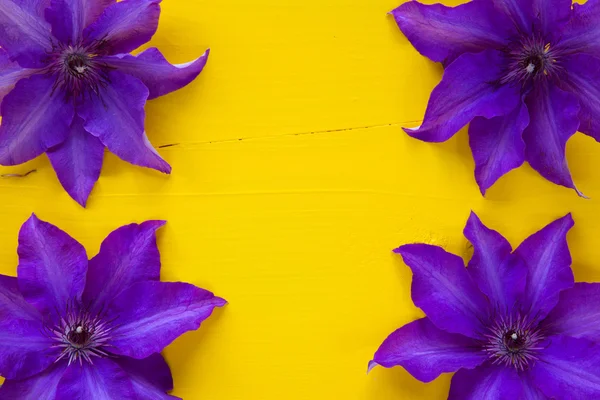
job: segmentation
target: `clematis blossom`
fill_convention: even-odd
[[[152,221],[124,226],[111,233],[102,243],[99,253],[88,261],[84,247],[63,231],[33,215],[21,228],[18,247],[19,263],[16,277],[0,275],[0,374],[7,379],[0,388],[0,400],[53,400],[76,399],[117,400],[164,400],[177,398],[167,394],[173,387],[170,369],[159,352],[184,332],[197,329],[216,307],[225,306],[225,301],[208,291],[184,282],[160,282],[160,257],[154,232],[164,225],[164,221]]]
[[[427,142],[444,142],[469,123],[469,141],[475,163],[475,178],[483,195],[502,176],[527,161],[538,173],[553,183],[577,190],[568,167],[565,151],[567,141],[577,130],[600,141],[600,25],[600,0],[591,0],[582,5],[572,5],[571,0],[474,0],[456,7],[447,7],[441,4],[425,5],[415,1],[406,2],[392,12],[400,29],[419,52],[433,61],[442,63],[445,69],[441,81],[431,94],[422,125],[404,129],[410,136]]]
[[[396,249],[413,272],[412,301],[425,312],[426,317],[407,324],[391,334],[378,349],[368,368],[401,366],[419,381],[429,382],[443,373],[454,372],[448,398],[452,400],[555,399],[600,399],[600,283],[575,283],[570,266],[571,262],[566,235],[574,223],[570,215],[560,218],[526,239],[513,251],[508,241],[497,232],[485,227],[474,213],[470,215],[464,233],[473,246],[474,253],[466,269],[461,257],[449,253],[439,247],[425,244],[407,244]]]
[[[105,148],[129,163],[170,173],[171,167],[150,144],[144,126],[146,101],[182,88],[195,79],[205,66],[209,52],[187,64],[171,65],[155,47],[134,56],[129,53],[150,40],[157,29],[160,12],[159,0],[1,0],[0,6],[0,111],[2,118],[0,129],[0,165],[18,165],[46,152],[62,185],[72,198],[83,206],[100,174]]]

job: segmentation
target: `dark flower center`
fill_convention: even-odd
[[[100,89],[109,83],[108,74],[110,67],[98,59],[103,53],[104,41],[96,41],[90,44],[86,44],[66,45],[61,43],[57,44],[53,44],[52,49],[49,53],[49,65],[46,71],[55,77],[54,90],[62,90],[67,99],[76,98],[83,98],[86,94],[99,96]]]
[[[494,363],[500,363],[520,370],[524,369],[537,359],[536,354],[541,348],[540,344],[544,338],[542,333],[539,328],[537,322],[522,316],[518,316],[501,317],[495,321],[486,335],[487,342],[482,346]]]
[[[518,352],[524,347],[526,343],[525,336],[518,333],[521,333],[514,330],[510,330],[505,333],[503,339],[503,343],[508,352]]]
[[[92,335],[90,331],[88,331],[88,327],[86,327],[82,324],[81,324],[67,334],[67,338],[70,343],[76,346],[84,346],[88,342]]]
[[[544,38],[538,35],[528,37],[524,37],[515,42],[510,43],[504,50],[508,61],[506,71],[501,79],[501,83],[517,83],[523,85],[541,79],[555,75],[560,71],[559,55]]]
[[[79,307],[69,307],[65,314],[59,318],[59,323],[50,326],[45,329],[47,334],[55,343],[53,346],[63,350],[57,360],[67,359],[69,364],[75,361],[81,362],[86,361],[92,363],[92,357],[105,357],[109,355],[107,351],[108,343],[111,339],[112,321],[105,320],[104,316],[91,314],[83,310]]]
[[[76,53],[72,54],[68,54],[65,58],[65,63],[69,73],[76,76],[80,78],[84,76],[89,67],[89,57],[85,54],[81,54]]]

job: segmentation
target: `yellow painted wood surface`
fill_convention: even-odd
[[[25,178],[0,178],[1,225],[0,234],[0,273],[15,274],[17,231],[31,212],[62,227],[86,245],[90,257],[96,253],[104,236],[119,225],[157,217],[169,220],[159,235],[164,280],[184,280],[212,290],[230,301],[196,332],[185,334],[165,351],[175,377],[175,395],[193,400],[400,399],[445,399],[451,377],[446,375],[431,384],[420,384],[402,369],[377,369],[366,375],[367,362],[388,333],[421,315],[410,300],[410,272],[390,250],[400,244],[418,241],[437,244],[466,257],[470,254],[461,232],[471,208],[514,244],[547,223],[571,210],[577,224],[568,236],[577,280],[600,280],[600,145],[578,133],[568,144],[568,158],[576,183],[592,200],[579,199],[574,192],[546,182],[527,165],[505,176],[482,198],[473,179],[473,165],[465,129],[446,144],[428,144],[407,137],[399,127],[420,124],[429,94],[441,76],[441,68],[417,54],[387,14],[400,0],[181,0],[164,2],[160,28],[151,44],[160,48],[173,63],[193,59],[210,46],[211,58],[201,77],[189,87],[147,104],[147,132],[154,145],[179,144],[159,151],[173,166],[172,177],[126,164],[107,153],[103,173],[84,211],[61,188],[45,155],[22,166],[0,169],[1,174],[38,170]]]

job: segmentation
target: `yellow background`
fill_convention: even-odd
[[[175,394],[188,400],[401,399],[445,399],[451,378],[448,374],[429,384],[419,383],[401,368],[377,369],[367,376],[367,363],[381,342],[391,331],[422,315],[410,302],[410,271],[390,250],[400,244],[417,241],[438,244],[467,258],[469,250],[461,231],[471,209],[515,244],[550,221],[572,211],[577,224],[568,236],[577,280],[600,280],[600,210],[600,145],[579,133],[568,144],[568,158],[576,184],[591,200],[579,199],[573,191],[550,184],[526,165],[504,177],[482,199],[473,177],[474,166],[465,129],[445,144],[430,144],[411,139],[399,128],[420,124],[430,91],[441,78],[442,68],[417,54],[387,14],[402,0],[181,0],[163,2],[160,29],[150,44],[159,47],[171,62],[186,62],[211,47],[210,61],[199,79],[184,89],[147,104],[147,132],[154,145],[179,144],[158,150],[174,168],[171,176],[132,166],[107,153],[102,175],[84,210],[64,193],[45,155],[21,167],[1,168],[0,173],[22,173],[34,168],[38,171],[24,178],[0,178],[1,227],[0,232],[0,273],[15,275],[17,231],[32,211],[69,232],[87,247],[89,256],[95,255],[103,238],[113,229],[129,222],[160,218],[169,222],[159,235],[164,280],[184,280],[211,290],[227,299],[230,305],[216,312],[198,331],[186,334],[165,350],[175,378]]]

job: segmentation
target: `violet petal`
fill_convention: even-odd
[[[373,362],[387,368],[399,365],[404,368],[417,379],[423,382],[430,382],[443,373],[454,372],[462,368],[473,368],[481,364],[487,359],[487,355],[477,346],[477,342],[465,336],[446,332],[439,329],[427,318],[422,318],[406,325],[395,331],[384,341],[375,354]]]
[[[18,256],[19,254],[18,277],[19,288],[26,300],[46,316],[66,311],[70,304],[80,301],[82,292],[84,288],[88,262],[86,252],[82,245],[66,233],[55,226],[40,220],[33,214],[22,226],[19,235]]]
[[[46,11],[45,16],[52,28],[52,34],[63,43],[77,43],[81,37],[84,29],[94,21],[101,15],[105,8],[115,3],[117,0],[52,0],[51,5]]]
[[[132,383],[135,392],[140,399],[157,400],[173,400],[178,398],[165,393],[173,389],[173,382],[170,369],[162,355],[157,353],[143,359],[139,360],[128,357],[120,357],[115,360],[128,374]]]
[[[593,399],[600,398],[600,346],[593,342],[586,339],[563,336],[554,336],[549,342],[549,346],[541,350],[538,355],[540,360],[533,365],[530,375],[538,388],[549,398],[566,399]]]
[[[132,164],[155,169],[165,173],[170,173],[171,168],[160,156],[149,142],[144,129],[144,122],[145,116],[144,107],[148,94],[148,90],[142,82],[136,78],[117,71],[113,71],[109,73],[111,84],[103,89],[102,98],[85,102],[78,109],[78,113],[85,121],[84,127],[89,132],[100,139],[105,146],[113,153],[122,159]]]
[[[473,278],[479,288],[488,298],[496,310],[502,310],[507,311],[511,309],[519,295],[524,291],[526,281],[527,271],[525,264],[517,257],[511,255],[512,248],[508,241],[499,233],[486,227],[475,214],[471,213],[464,231],[465,237],[470,241],[474,248],[474,253],[468,264],[467,270]]]
[[[547,329],[556,334],[560,334],[580,338],[584,338],[595,341],[600,341],[600,283],[591,283],[577,282],[572,288],[565,290],[560,293],[559,302],[549,314],[544,323]]]
[[[596,0],[591,0],[581,4],[573,4],[571,17],[567,23],[560,28],[556,35],[558,39],[554,46],[562,55],[573,54],[589,54],[597,57],[600,56],[600,1]]]
[[[408,1],[391,12],[401,30],[415,48],[423,55],[434,61],[443,63],[447,66],[463,53],[474,53],[489,48],[499,48],[505,45],[507,33],[504,29],[508,25],[488,1],[475,0],[452,8],[441,4],[426,5],[415,1]]]
[[[53,93],[54,78],[43,75],[35,75],[26,79],[21,79],[10,93],[5,96],[1,107],[2,123],[0,127],[0,165],[17,165],[30,160],[40,155],[50,148],[63,142],[67,137],[74,114],[72,103],[66,103],[64,98],[58,93]]]
[[[527,96],[526,101],[530,117],[530,123],[523,133],[523,138],[526,145],[526,159],[534,169],[547,179],[556,184],[574,189],[580,194],[574,184],[568,167],[565,153],[567,140],[577,131],[579,124],[578,114],[580,109],[578,100],[573,94],[566,92],[551,84],[542,81],[534,86],[532,92]]]
[[[425,244],[410,244],[401,246],[393,251],[402,256],[406,264],[411,268],[413,275],[411,290],[414,304],[423,310],[433,323],[437,327],[448,332],[461,334],[474,338],[481,338],[481,322],[487,309],[486,300],[467,271],[461,258],[439,247]]]
[[[503,67],[506,62],[505,57],[501,52],[494,50],[486,50],[478,54],[465,53],[446,68],[442,80],[433,90],[430,97],[423,123],[420,127],[403,129],[412,137],[429,142],[442,142],[447,140],[477,116],[491,118],[508,114],[516,107],[520,99],[519,88],[514,85],[499,85],[495,84],[501,76]]]
[[[521,399],[522,388],[522,384],[518,375],[516,369],[500,365],[496,365],[489,362],[474,369],[461,369],[452,378],[448,400],[452,400],[513,399]]]
[[[42,372],[26,379],[20,380],[5,380],[0,388],[0,400],[56,400],[56,390],[67,366],[67,362],[59,362],[51,366]]]
[[[47,153],[50,160],[59,180],[64,188],[74,200],[84,207],[85,207],[88,197],[100,175],[104,154],[104,146],[100,140],[86,131],[83,126],[83,122],[81,118],[75,117],[71,126],[68,138],[62,143],[48,150]]]
[[[150,48],[135,56],[127,54],[116,57],[105,57],[101,60],[108,65],[136,78],[140,79],[149,90],[149,100],[159,97],[179,89],[187,85],[191,82],[201,73],[208,59],[209,50],[195,60],[187,63],[171,65],[157,48]]]
[[[489,119],[478,117],[474,118],[469,127],[469,142],[475,163],[475,178],[483,195],[498,179],[511,170],[521,166],[525,160],[525,144],[522,138],[523,131],[529,125],[529,116],[526,104],[522,104],[509,114]]]
[[[102,244],[99,253],[89,261],[86,287],[83,295],[84,301],[92,309],[101,309],[105,307],[121,292],[136,282],[160,280],[160,255],[156,243],[156,230],[164,225],[166,221],[147,221],[141,224],[132,224],[121,227],[109,234]]]
[[[18,286],[18,278],[4,275],[0,275],[0,315],[5,319],[20,319],[36,321],[42,321],[42,315],[31,305],[27,302],[21,293]]]
[[[24,67],[31,68],[35,68],[44,66],[43,59],[47,51],[51,45],[50,25],[40,16],[40,11],[38,7],[38,1],[24,0],[2,0],[0,3],[0,47],[7,51],[13,60],[17,61]]]
[[[542,319],[557,305],[560,291],[574,287],[574,277],[571,268],[571,258],[566,238],[566,234],[574,224],[571,214],[567,215],[551,223],[539,231],[525,239],[515,252],[525,262],[528,269],[527,283],[523,305],[524,310],[529,310],[529,314]]]
[[[533,1],[524,0],[491,0],[492,5],[511,21],[516,31],[523,35],[528,35],[532,33],[534,21]]]
[[[580,107],[578,118],[580,122],[579,131],[594,138],[595,140],[600,142],[600,87],[594,83],[600,81],[600,60],[594,57],[583,54],[567,57],[561,61],[568,73],[568,79],[561,80],[562,87],[575,95],[579,101]]]
[[[107,358],[95,358],[93,364],[85,363],[82,364],[76,363],[71,364],[64,374],[58,385],[57,392],[57,399],[75,399],[114,400],[138,400],[128,375],[121,367],[112,360]]]
[[[33,70],[21,68],[18,63],[11,61],[8,53],[4,50],[0,48],[0,105],[4,98],[14,87],[19,80],[30,75]]]
[[[84,36],[90,40],[102,40],[106,41],[105,49],[108,54],[113,54],[128,53],[149,41],[157,30],[160,13],[160,4],[161,0],[124,0],[107,7],[97,20],[84,30]]]
[[[0,321],[0,374],[7,379],[24,379],[39,373],[47,368],[57,360],[60,354],[60,349],[52,346],[56,343],[43,333],[43,326],[41,321],[13,319]]]
[[[112,332],[112,339],[110,343],[114,353],[140,359],[161,351],[169,344],[185,332],[198,329],[202,321],[209,317],[215,307],[226,305],[225,300],[214,296],[211,292],[201,289],[190,284],[179,282],[162,282],[146,281],[136,283],[119,294],[113,301],[108,311],[110,315],[117,317],[116,326]]]

